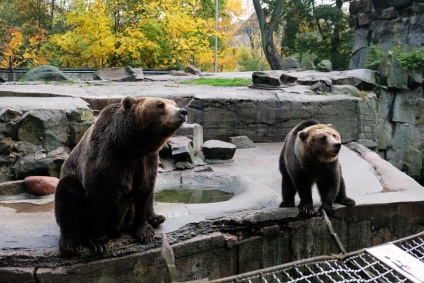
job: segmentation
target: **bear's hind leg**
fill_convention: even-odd
[[[60,228],[61,234],[59,244],[60,251],[65,254],[72,255],[79,254],[82,248],[81,237],[82,239],[82,224],[85,211],[85,191],[79,180],[72,176],[66,176],[60,180],[55,191],[55,214],[56,220]]]

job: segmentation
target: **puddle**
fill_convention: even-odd
[[[51,202],[43,204],[36,204],[24,202],[17,202],[13,203],[0,203],[0,206],[16,209],[16,213],[28,213],[47,212],[53,212],[54,210],[54,202]]]
[[[221,202],[227,201],[233,197],[233,193],[223,191],[215,189],[208,190],[202,189],[176,189],[172,190],[162,190],[156,193],[155,194],[155,201],[159,202],[172,203],[195,204]]]

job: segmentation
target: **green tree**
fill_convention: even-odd
[[[262,45],[264,52],[266,58],[272,70],[282,70],[282,58],[275,45],[274,37],[274,33],[276,30],[285,2],[285,0],[262,0],[262,4],[260,0],[253,0],[254,7],[258,20],[261,33]]]
[[[352,46],[353,30],[348,27],[348,15],[342,10],[343,0],[337,0],[333,3],[328,4],[316,5],[316,0],[289,0],[280,22],[283,28],[282,47],[282,52],[288,56],[296,56],[301,59],[304,54],[314,54],[318,60],[327,59],[332,61],[334,69],[347,69]]]

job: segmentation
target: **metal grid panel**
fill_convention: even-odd
[[[302,264],[301,263],[290,266],[279,268],[277,267],[272,270],[259,270],[256,272],[216,280],[211,282],[256,283],[333,283],[345,283],[349,282],[380,283],[385,282],[389,283],[396,282],[407,282],[407,279],[402,276],[373,257],[364,251],[360,253],[349,257],[342,261],[335,259],[323,260]]]
[[[394,244],[406,252],[410,254],[419,260],[424,262],[424,234],[422,233],[411,237],[399,240],[400,241],[393,242]]]
[[[228,283],[232,282],[237,283],[316,283],[355,282],[374,283],[410,282],[406,278],[365,251],[365,249],[360,251],[351,253],[341,257],[333,257],[327,256],[314,258],[255,271],[243,274],[211,281],[217,283]],[[393,242],[397,246],[422,261],[424,261],[424,232],[416,235]]]

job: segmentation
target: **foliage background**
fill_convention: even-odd
[[[11,69],[15,67],[32,68],[39,65],[48,64],[63,68],[68,67],[84,67],[99,68],[119,66],[127,66],[149,68],[181,69],[189,64],[193,64],[205,71],[212,71],[214,62],[214,39],[218,36],[218,71],[227,71],[263,70],[270,69],[261,46],[261,37],[256,16],[252,10],[248,13],[242,0],[217,0],[219,5],[219,30],[215,32],[215,0],[43,0],[0,0],[0,67]],[[339,49],[341,57],[349,59],[349,37],[345,12],[330,10],[331,5],[313,10],[315,0],[286,0],[277,30],[275,31],[276,45],[283,58],[290,56],[303,60],[304,58],[331,59],[328,51],[337,21],[342,21],[341,44]],[[272,12],[272,5],[278,0],[262,0],[267,16]],[[322,33],[314,23],[314,17],[321,23]]]

